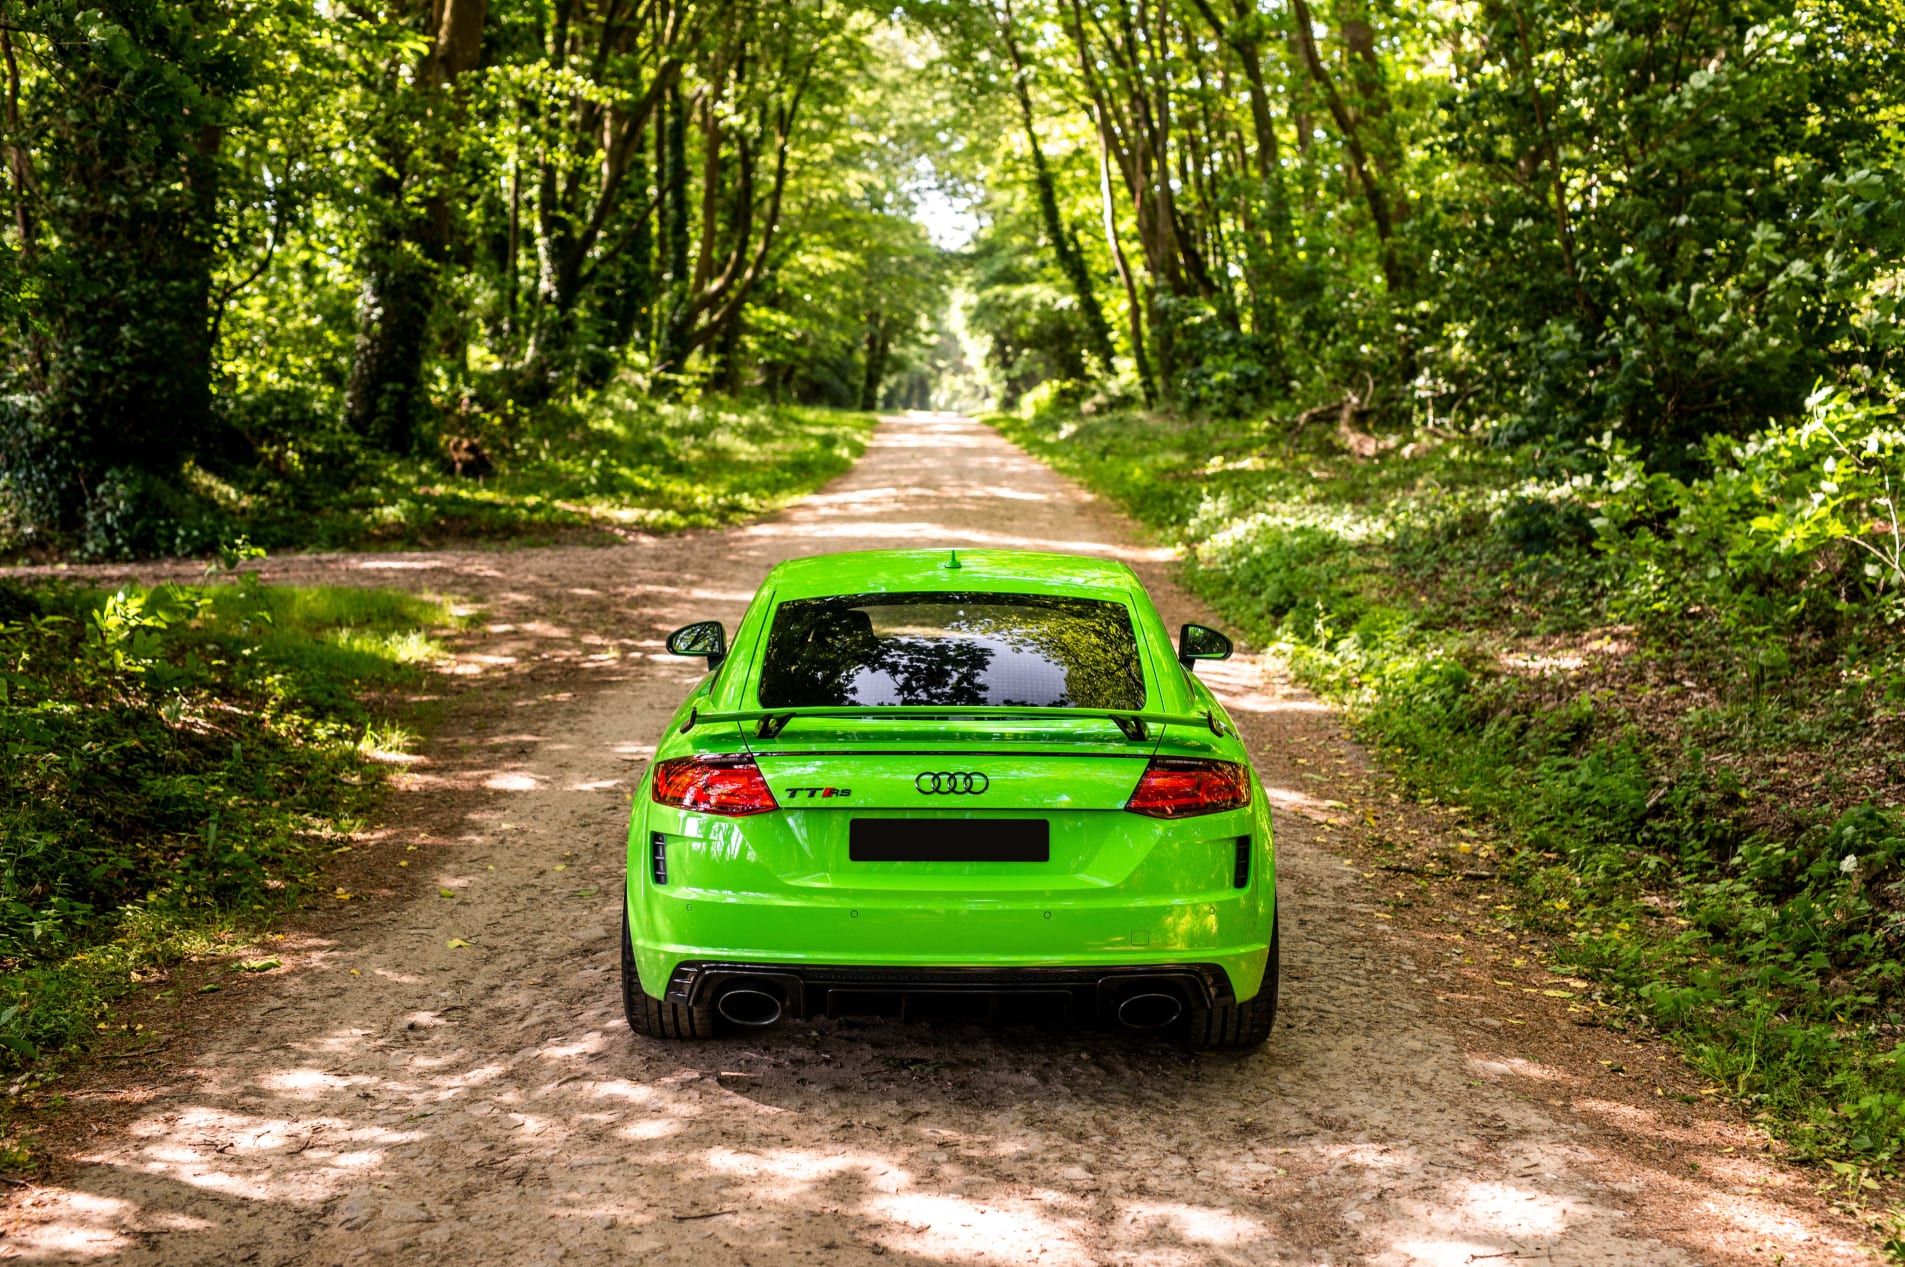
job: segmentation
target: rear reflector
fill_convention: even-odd
[[[1250,802],[1249,774],[1242,764],[1222,761],[1179,758],[1153,758],[1125,808],[1143,815],[1172,819],[1189,817],[1242,808]]]
[[[653,767],[652,798],[656,803],[696,812],[728,816],[743,816],[778,810],[777,802],[751,755],[709,755],[669,759],[658,763]]]

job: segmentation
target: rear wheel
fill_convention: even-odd
[[[699,1039],[713,1037],[716,1017],[711,1006],[683,1006],[647,995],[642,987],[633,953],[631,931],[625,908],[621,935],[622,991],[626,1017],[630,1027],[635,1033],[657,1039]]]
[[[1263,980],[1258,993],[1246,1002],[1221,1005],[1211,1009],[1193,1008],[1189,1017],[1188,1041],[1193,1048],[1209,1050],[1245,1050],[1259,1046],[1267,1040],[1273,1027],[1277,1008],[1280,957],[1278,935],[1280,924],[1278,919],[1273,925]]]

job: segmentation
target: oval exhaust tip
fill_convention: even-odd
[[[783,1009],[782,1001],[774,994],[761,990],[744,987],[737,987],[725,991],[716,1001],[716,1010],[720,1016],[734,1024],[754,1028],[770,1026],[780,1019]]]
[[[1183,1014],[1183,1005],[1176,996],[1166,993],[1147,992],[1132,995],[1123,1000],[1117,1008],[1117,1017],[1120,1023],[1130,1028],[1144,1030],[1162,1029],[1176,1022]]]

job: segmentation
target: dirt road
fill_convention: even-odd
[[[1172,622],[1202,614],[1171,582],[1168,554],[1139,546],[1129,525],[976,423],[947,416],[889,419],[859,468],[783,515],[743,529],[592,549],[303,558],[273,563],[270,579],[411,585],[468,596],[488,613],[457,668],[497,684],[461,693],[427,758],[408,769],[338,876],[349,894],[275,948],[282,970],[179,1005],[163,1052],[115,1066],[75,1092],[73,1113],[93,1125],[50,1185],[14,1195],[0,1252],[29,1259],[147,1263],[565,1262],[740,1263],[1503,1263],[1632,1264],[1862,1261],[1809,1189],[1723,1116],[1686,1110],[1662,1053],[1568,1021],[1527,985],[1492,1003],[1461,933],[1385,913],[1374,870],[1348,864],[1372,789],[1329,713],[1252,657],[1208,668],[1276,796],[1285,978],[1283,1011],[1270,1046],[1246,1057],[1201,1055],[1127,1037],[848,1023],[796,1026],[745,1040],[675,1046],[633,1038],[619,1017],[615,940],[627,793],[697,665],[661,654],[661,635],[693,617],[734,621],[768,566],[794,554],[905,545],[988,545],[1083,551],[1132,561]]]

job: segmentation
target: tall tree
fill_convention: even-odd
[[[1110,140],[1100,111],[1094,109],[1092,113],[1098,140],[1099,193],[1101,205],[1101,221],[1105,240],[1126,296],[1128,327],[1135,369],[1144,403],[1151,407],[1157,402],[1157,389],[1146,349],[1142,306],[1136,281],[1123,248],[1111,175]]]
[[[686,122],[680,80],[712,26],[718,27],[714,57],[727,56],[737,15],[721,29],[721,11],[748,7],[682,2],[629,4],[621,0],[567,0],[557,8],[545,42],[541,82],[548,85],[535,116],[533,221],[536,253],[535,322],[523,363],[522,389],[536,397],[555,391],[578,349],[577,314],[607,282],[616,290],[639,288],[625,303],[637,311],[653,308],[654,296],[638,292],[654,284],[652,218],[661,210],[665,277],[674,278],[675,256],[687,232]],[[660,138],[661,190],[651,199],[642,154],[650,131]],[[613,309],[619,301],[612,295],[602,303]]]
[[[1013,93],[1018,106],[1029,153],[1039,211],[1057,264],[1068,281],[1078,302],[1092,353],[1106,374],[1113,373],[1115,356],[1109,329],[1082,249],[1060,212],[1055,179],[1039,141],[1037,117],[1030,92],[1030,70],[1014,30],[1017,20],[1010,0],[1000,0],[997,27],[999,38],[1009,58]]]
[[[52,531],[90,530],[105,549],[153,547],[159,542],[132,543],[122,531],[178,472],[212,427],[213,277],[217,261],[224,138],[251,67],[226,34],[234,15],[216,1],[118,0],[84,11],[65,5],[10,6],[4,18],[8,165],[12,185],[14,250],[31,269],[35,291],[22,368],[29,395],[25,410],[10,413],[0,440],[0,470],[24,520]],[[22,61],[36,81],[24,91]]]
[[[1394,225],[1390,195],[1369,157],[1361,121],[1346,104],[1334,78],[1319,53],[1314,34],[1315,20],[1307,0],[1291,0],[1296,45],[1338,129],[1354,180],[1368,208],[1370,220],[1379,241],[1383,276],[1392,294],[1404,290],[1404,275],[1394,239]]]
[[[793,4],[736,7],[733,29],[704,86],[698,133],[703,160],[699,236],[691,272],[671,271],[676,283],[663,317],[654,367],[662,373],[679,373],[696,352],[718,340],[736,321],[766,269],[780,227],[792,145],[804,99],[823,60],[833,55],[840,28]],[[732,162],[724,155],[731,142]]]
[[[1260,244],[1264,265],[1261,278],[1254,279],[1252,296],[1257,332],[1269,342],[1273,357],[1282,360],[1281,304],[1287,285],[1286,258],[1291,248],[1292,223],[1281,146],[1264,69],[1266,22],[1251,0],[1232,0],[1229,17],[1220,17],[1211,0],[1194,0],[1197,9],[1214,31],[1233,51],[1246,83],[1254,144],[1254,169],[1259,187],[1257,196],[1247,201],[1245,217],[1252,245]]]
[[[357,432],[390,449],[409,452],[423,441],[423,379],[429,329],[437,301],[438,274],[447,261],[452,242],[454,184],[460,139],[457,135],[458,81],[479,64],[488,0],[406,0],[414,6],[400,13],[403,23],[417,25],[428,40],[426,50],[415,64],[390,66],[389,111],[382,121],[373,191],[377,219],[364,253],[364,278],[358,313],[358,332],[345,403],[347,419]]]

